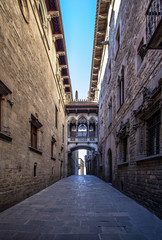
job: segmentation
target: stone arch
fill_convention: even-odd
[[[70,148],[70,150],[71,152],[82,149],[88,150],[93,151],[91,150],[96,151],[95,147],[94,147],[87,145],[77,145]]]
[[[83,115],[82,115],[78,117],[78,124],[81,123],[85,124],[86,122],[87,124],[87,117]]]

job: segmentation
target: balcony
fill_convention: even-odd
[[[95,137],[95,132],[89,132],[89,134],[86,132],[79,132],[77,133],[71,132],[69,137],[68,140],[70,142],[97,142],[98,140],[96,135]]]
[[[162,49],[162,0],[151,0],[148,9],[146,13],[146,41],[147,49]]]

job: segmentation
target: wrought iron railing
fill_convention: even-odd
[[[146,43],[148,44],[150,41],[162,18],[162,0],[151,0],[150,4],[149,5],[148,9],[146,13]]]

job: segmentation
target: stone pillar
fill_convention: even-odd
[[[76,137],[78,137],[78,121],[76,121]]]
[[[89,139],[89,121],[87,121],[87,136]]]
[[[67,126],[69,127],[67,127],[68,135],[67,133],[69,139],[70,137],[70,124],[69,122]]]

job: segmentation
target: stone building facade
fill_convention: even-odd
[[[93,53],[91,79],[89,94],[90,100],[99,100],[99,113],[98,117],[99,127],[99,157],[102,164],[102,176],[106,181],[110,181],[116,188],[138,201],[162,218],[162,123],[162,62],[161,64],[162,54],[161,50],[162,46],[161,28],[162,29],[161,1],[155,0],[132,1],[124,0],[108,0],[106,1],[98,1],[97,6],[95,34]]]
[[[65,103],[72,100],[72,93],[68,67],[65,42],[61,14],[60,5],[58,0],[18,0],[14,1],[10,0],[1,0],[0,3],[0,99],[0,211],[44,188],[67,175],[67,164],[65,161],[65,131],[66,127],[65,116]]]

